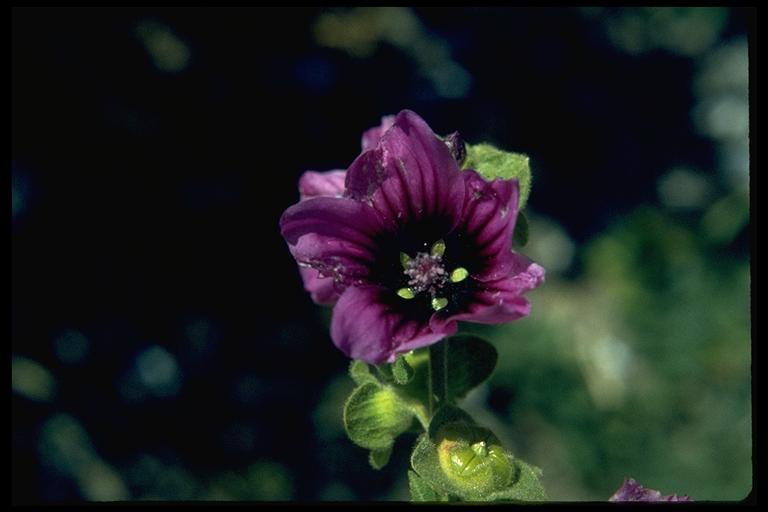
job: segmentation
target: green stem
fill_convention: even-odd
[[[429,347],[429,392],[430,416],[434,415],[434,402],[436,397],[439,406],[443,405],[447,402],[448,396],[448,383],[447,379],[448,367],[448,344],[444,342],[434,344]]]
[[[430,421],[434,414],[434,386],[433,382],[434,378],[434,371],[433,366],[434,354],[433,352],[435,345],[431,345],[429,348],[429,355],[427,367],[428,371],[427,382],[428,406],[429,417]]]

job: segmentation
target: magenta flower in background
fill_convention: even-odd
[[[645,488],[637,483],[633,478],[625,478],[623,485],[609,498],[609,502],[686,502],[691,501],[687,495],[679,496],[675,494],[666,496],[662,496],[659,491]]]
[[[306,172],[300,179],[301,202],[287,209],[280,219],[281,231],[300,267],[306,288],[317,303],[334,304],[331,329],[332,340],[347,356],[375,364],[394,361],[397,354],[424,347],[456,332],[458,320],[495,324],[507,322],[529,315],[530,304],[522,295],[542,283],[545,269],[511,250],[512,237],[518,212],[519,190],[517,180],[485,180],[473,170],[461,171],[449,148],[418,115],[408,110],[383,118],[381,126],[364,132],[362,153],[346,171]]]

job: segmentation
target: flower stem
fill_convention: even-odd
[[[448,344],[444,342],[434,344],[429,347],[429,402],[430,416],[433,416],[435,411],[435,399],[437,399],[438,406],[442,406],[447,402],[448,396],[448,383],[447,378],[448,368]]]
[[[435,345],[431,345],[429,348],[429,355],[427,367],[428,369],[427,383],[428,405],[428,409],[430,421],[434,414],[434,382],[433,384],[434,376],[434,371],[433,367],[434,363],[433,351]]]

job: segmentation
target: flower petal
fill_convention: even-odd
[[[346,288],[334,308],[331,326],[331,336],[336,346],[349,357],[375,364],[394,361],[397,354],[432,344],[444,337],[455,332],[455,325],[446,326],[435,332],[422,322],[406,318],[387,305],[386,295],[393,293],[379,286],[366,285]]]
[[[344,184],[346,175],[346,171],[342,170],[333,170],[325,172],[307,171],[299,178],[299,189],[302,201],[315,197],[323,196],[340,197],[344,194]]]
[[[621,487],[609,498],[608,502],[688,502],[693,501],[686,495],[679,496],[675,494],[671,495],[663,496],[660,491],[646,488],[639,484],[633,478],[626,478]]]
[[[288,243],[290,251],[299,263],[319,271],[318,277],[333,277],[337,285],[345,286],[357,282],[368,274],[370,264],[374,259],[375,245],[373,238],[382,227],[376,211],[361,203],[349,199],[328,197],[315,197],[300,202],[286,210],[280,219],[281,233]]]
[[[321,278],[318,270],[310,267],[299,267],[300,273],[304,283],[305,290],[310,293],[312,300],[316,303],[322,305],[332,305],[337,301],[344,287],[332,277],[325,277]]]
[[[363,133],[361,142],[362,150],[365,151],[375,148],[382,136],[395,122],[395,115],[390,115],[381,117],[381,123],[379,126],[368,129]]]
[[[431,316],[430,325],[433,330],[444,329],[446,324],[460,320],[486,324],[499,324],[509,322],[527,316],[530,311],[530,305],[527,299],[521,295],[540,285],[544,280],[545,273],[544,268],[522,255],[512,253],[511,264],[511,274],[506,278],[485,282],[477,281],[477,289],[471,292],[465,303],[461,305],[458,311],[452,312],[447,316],[436,313]]]
[[[465,199],[461,222],[458,228],[468,239],[467,245],[472,247],[469,264],[474,278],[483,281],[496,280],[508,275],[514,262],[511,256],[512,239],[518,213],[519,187],[517,180],[499,180],[487,181],[473,170],[466,170],[462,172],[466,188]]]
[[[342,170],[333,170],[325,172],[307,171],[299,178],[300,201],[322,196],[339,197],[343,196],[346,171]],[[309,292],[313,301],[318,304],[325,305],[330,305],[336,302],[343,288],[336,280],[330,277],[320,277],[319,271],[310,267],[299,267],[300,273],[304,284],[305,290]]]
[[[397,115],[391,128],[384,134],[376,147],[361,154],[350,166],[346,179],[346,193],[349,197],[369,204],[379,212],[385,222],[396,228],[415,221],[437,217],[451,219],[451,228],[458,222],[464,201],[464,185],[458,166],[445,143],[435,135],[423,119],[411,111],[404,110]]]

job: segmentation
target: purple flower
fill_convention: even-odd
[[[375,148],[384,133],[392,127],[395,121],[395,116],[390,115],[381,117],[381,123],[379,126],[368,129],[363,133],[361,142],[362,150],[365,151]]]
[[[630,501],[645,502],[686,502],[691,501],[687,495],[679,496],[675,494],[663,497],[659,491],[651,489],[647,489],[640,485],[633,478],[625,478],[623,485],[609,499],[610,502],[626,502]]]
[[[394,361],[397,354],[424,347],[456,332],[458,320],[495,324],[511,321],[528,315],[531,304],[521,295],[544,281],[544,269],[510,248],[518,210],[518,181],[495,180],[488,182],[473,170],[461,171],[449,148],[417,114],[406,110],[393,117],[383,117],[381,127],[368,130],[363,138],[364,151],[350,166],[341,185],[342,171],[326,173],[306,172],[300,179],[301,201],[285,211],[280,221],[281,231],[302,270],[305,286],[317,303],[335,303],[330,334],[335,344],[348,356],[375,364]]]

